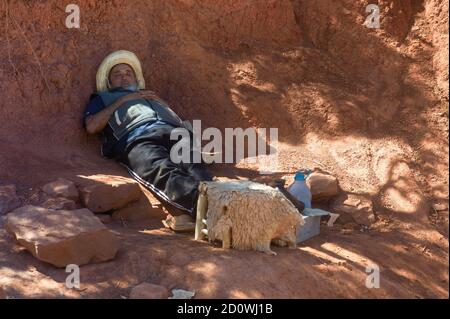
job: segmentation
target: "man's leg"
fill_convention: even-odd
[[[200,181],[205,180],[211,180],[210,176],[201,164],[175,164],[170,159],[170,150],[154,141],[149,140],[137,143],[128,153],[124,163],[140,177],[161,191],[172,201],[191,211],[193,210],[198,194],[198,186]],[[196,216],[194,211],[191,216]]]
[[[202,163],[194,163],[190,164],[183,164],[183,169],[188,172],[189,175],[193,177],[198,181],[210,181],[214,178],[213,177],[206,167],[206,164]]]

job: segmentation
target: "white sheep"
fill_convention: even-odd
[[[276,255],[270,248],[271,242],[282,244],[286,243],[291,248],[296,248],[296,228],[304,223],[302,216],[294,206],[278,189],[262,184],[246,181],[233,180],[225,182],[218,181],[202,183],[199,189],[201,193],[200,197],[207,198],[207,205],[199,201],[198,221],[197,226],[201,225],[201,220],[206,216],[207,233],[209,241],[220,240],[227,243],[231,242],[233,248],[241,250],[254,250]],[[197,229],[197,235],[201,231]]]

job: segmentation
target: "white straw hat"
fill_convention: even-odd
[[[112,53],[107,56],[103,61],[98,69],[96,78],[97,92],[103,92],[108,91],[109,87],[109,82],[108,78],[110,72],[113,67],[119,64],[127,64],[131,66],[135,73],[139,89],[145,89],[145,81],[143,76],[141,64],[139,60],[135,54],[129,51],[124,50],[120,50]]]

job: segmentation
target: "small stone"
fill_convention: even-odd
[[[21,205],[21,202],[16,192],[16,187],[13,185],[1,185],[0,188],[0,216],[13,210],[17,208]]]
[[[85,207],[96,213],[100,213],[119,209],[124,207],[130,203],[139,200],[142,194],[142,192],[138,183],[130,179],[111,176],[104,176],[96,178],[94,175],[92,178],[96,183],[82,188],[81,191],[82,199]]]
[[[327,200],[335,196],[339,193],[339,190],[337,178],[331,175],[319,172],[314,172],[307,177],[306,182],[309,187],[311,191],[313,201],[320,201]]]
[[[44,192],[51,196],[68,198],[69,199],[76,201],[78,200],[79,196],[78,190],[73,182],[66,179],[60,178],[57,180],[49,183],[43,186],[43,188],[42,188]]]
[[[160,217],[162,213],[160,209],[153,207],[151,203],[147,200],[145,200],[145,196],[141,196],[141,200],[131,203],[124,207],[115,211],[112,215],[112,218],[117,221],[122,221],[124,220],[128,222],[135,222],[144,221],[150,219],[154,217]]]
[[[141,283],[132,289],[129,300],[130,299],[166,299],[169,297],[169,293],[168,289],[162,286],[148,283]]]
[[[341,214],[340,218],[344,221],[354,220],[357,224],[369,226],[375,222],[376,218],[373,212],[373,204],[371,200],[366,197],[362,195],[354,194],[342,194],[333,202],[332,206],[332,210],[336,213]]]
[[[87,209],[82,209],[70,211],[64,210],[54,210],[28,205],[15,210],[6,216],[5,229],[14,236],[18,242],[23,246],[36,258],[59,267],[65,267],[69,264],[75,264],[79,266],[90,263],[104,262],[114,258],[120,246],[120,242],[115,233],[108,230],[92,212]]]
[[[76,208],[76,203],[72,200],[61,197],[57,197],[59,198],[48,198],[42,205],[42,207],[49,209],[58,210],[75,210]]]

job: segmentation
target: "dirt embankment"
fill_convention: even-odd
[[[78,1],[81,11],[81,29],[68,29],[64,26],[66,1],[0,1],[0,183],[13,182],[25,196],[28,189],[62,176],[76,180],[77,176],[98,173],[124,174],[120,167],[99,157],[98,139],[86,136],[80,118],[94,86],[96,69],[104,56],[114,50],[127,49],[135,52],[141,58],[148,87],[166,99],[181,116],[187,119],[201,119],[205,127],[279,127],[281,175],[290,178],[297,167],[318,166],[337,176],[344,191],[365,194],[373,200],[380,220],[377,230],[377,241],[370,241],[364,249],[340,235],[329,234],[330,241],[358,254],[384,259],[388,269],[388,289],[373,296],[448,296],[448,242],[448,210],[439,213],[432,209],[432,204],[448,204],[448,1],[438,0],[378,1],[381,17],[381,29],[370,29],[363,25],[369,1],[248,0],[230,1],[171,0],[151,1],[136,0]],[[277,277],[287,279],[282,291],[255,277],[246,293],[202,286],[199,278],[188,279],[181,275],[166,274],[166,282],[192,281],[205,296],[332,296],[334,292],[325,287],[328,279],[337,286],[356,278],[350,274],[331,280],[326,270],[323,293],[301,295],[289,282],[288,270],[280,266]],[[216,167],[218,174],[234,177],[257,177],[252,165],[241,164],[231,168]],[[229,261],[230,265],[242,270],[242,274],[217,279],[221,284],[241,282],[245,267]],[[339,296],[360,296],[360,291],[346,283],[347,289],[333,291]],[[308,268],[309,279],[302,275],[296,279],[316,285],[316,272]],[[143,267],[139,268],[133,281],[143,276]],[[207,258],[208,249],[202,248],[198,255]],[[211,262],[221,264],[222,256],[216,255]],[[388,252],[399,255],[399,261],[391,260]],[[163,265],[168,257],[158,255],[159,260]],[[169,240],[161,249],[167,249],[173,243]],[[413,247],[411,251],[403,253],[402,247]],[[257,292],[260,287],[268,290],[267,294]],[[394,270],[396,266],[405,267],[403,272]],[[405,290],[394,288],[399,281]],[[413,289],[413,295],[406,293],[406,287]],[[205,272],[213,271],[203,264]]]

